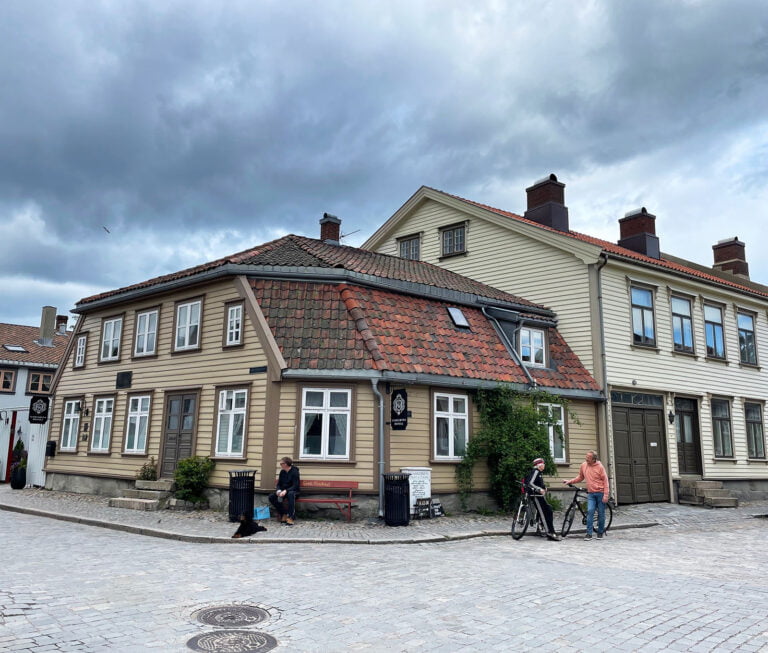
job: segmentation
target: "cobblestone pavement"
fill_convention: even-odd
[[[270,634],[285,651],[498,651],[543,649],[549,651],[768,651],[768,555],[765,544],[768,526],[768,503],[755,503],[736,510],[706,510],[664,504],[619,510],[624,525],[658,522],[656,527],[616,529],[601,541],[570,537],[557,544],[532,536],[515,543],[509,536],[471,537],[467,539],[401,543],[384,546],[353,546],[340,542],[291,543],[261,540],[262,546],[223,546],[219,544],[168,540],[0,509],[4,562],[0,579],[0,651],[185,651],[191,637],[225,630],[199,623],[194,614],[204,607],[250,605],[268,610],[268,621],[244,629]],[[59,506],[71,512],[77,503],[102,519],[100,502],[24,491],[12,495],[0,491],[2,506],[28,501],[25,509]],[[474,533],[491,524],[504,525],[508,520],[466,517],[429,520],[455,533]],[[186,522],[205,532],[234,530],[221,516],[173,516],[173,530]],[[353,524],[339,526],[338,532],[412,530]],[[331,533],[336,523],[324,526],[304,522],[301,528]],[[292,529],[275,525],[265,535]]]

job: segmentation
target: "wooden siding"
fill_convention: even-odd
[[[608,452],[599,451],[597,439],[597,406],[594,402],[580,401],[572,401],[569,405],[569,410],[574,416],[568,415],[567,420],[566,453],[568,464],[557,464],[557,475],[553,477],[548,477],[547,481],[553,488],[558,486],[565,480],[578,476],[579,469],[587,451],[596,450],[605,462],[608,458]]]
[[[83,423],[93,424],[94,396],[114,396],[115,402],[109,454],[88,454],[91,431],[88,442],[77,441],[77,454],[62,452],[48,462],[47,471],[132,478],[150,455],[159,460],[166,394],[182,390],[200,390],[195,446],[195,454],[212,455],[217,397],[216,386],[239,383],[250,388],[247,431],[247,460],[227,461],[218,458],[211,485],[228,486],[228,469],[254,468],[253,462],[261,459],[266,374],[249,374],[249,368],[266,365],[266,359],[252,327],[244,318],[244,346],[236,348],[221,348],[226,302],[241,298],[230,280],[192,289],[187,293],[151,298],[117,310],[111,309],[86,315],[81,329],[89,333],[85,367],[72,370],[74,351],[70,353],[57,389],[50,434],[53,439],[60,439],[63,404],[67,397],[84,397],[84,405],[92,413],[87,417],[81,415],[80,436],[84,435]],[[171,353],[176,301],[204,295],[201,328],[201,349],[195,352]],[[146,456],[123,454],[128,396],[144,391],[152,397]],[[136,312],[159,306],[160,314],[157,338],[157,356],[132,359]],[[120,363],[98,364],[102,318],[118,314],[124,315]],[[133,374],[131,388],[116,390],[116,373],[127,371]]]
[[[664,415],[674,409],[674,396],[679,395],[699,400],[699,423],[705,477],[724,479],[768,478],[768,465],[763,462],[749,462],[743,408],[744,401],[764,402],[768,395],[768,378],[762,370],[740,364],[736,315],[736,307],[754,312],[759,364],[765,365],[768,354],[768,320],[764,307],[741,295],[680,279],[671,281],[668,277],[611,262],[603,271],[604,312],[609,385],[614,389],[664,395]],[[632,281],[655,286],[655,316],[657,349],[649,349],[632,346],[630,285]],[[670,297],[674,291],[689,294],[693,301],[692,309],[695,356],[673,353]],[[712,396],[730,399],[734,454],[735,461],[714,459],[710,402]],[[723,303],[723,324],[727,362],[706,359],[703,300]],[[665,420],[671,475],[677,477],[676,437],[674,426]]]
[[[557,313],[560,332],[588,370],[594,374],[592,323],[598,319],[590,310],[590,288],[587,264],[565,251],[516,231],[517,226],[511,219],[509,229],[473,216],[428,199],[399,224],[377,251],[398,256],[397,238],[421,232],[421,260],[437,265],[550,308]],[[467,220],[466,254],[441,259],[440,227]]]

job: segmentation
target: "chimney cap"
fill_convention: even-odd
[[[333,222],[339,224],[341,223],[341,220],[336,216],[326,212],[324,212],[323,217],[320,222]]]
[[[525,190],[528,191],[540,185],[553,182],[560,186],[565,187],[565,184],[559,181],[554,173],[551,174],[536,181],[530,186]]]
[[[728,244],[734,244],[738,243],[740,244],[744,244],[743,242],[739,240],[737,236],[736,236],[732,238],[728,238],[720,240],[715,244],[717,245]]]
[[[648,212],[645,206],[639,208],[631,210],[625,213],[625,218],[632,217],[639,215],[651,215],[652,217],[656,217],[648,213]]]

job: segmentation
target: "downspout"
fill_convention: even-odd
[[[618,501],[618,495],[614,470],[612,451],[610,451],[608,432],[608,425],[609,421],[608,408],[610,401],[607,384],[607,360],[605,344],[605,334],[602,287],[601,270],[608,264],[608,258],[605,253],[601,253],[599,262],[596,269],[597,296],[600,344],[600,352],[602,372],[601,384],[606,396],[606,400],[603,404],[603,414],[604,428],[599,429],[600,437],[599,447],[603,451],[608,452],[609,468],[608,472],[611,484],[614,489],[613,496]]]
[[[379,452],[379,477],[378,481],[379,485],[379,517],[384,517],[384,488],[383,475],[385,472],[385,448],[384,425],[384,398],[378,388],[379,378],[371,379],[372,390],[378,401],[378,430]]]
[[[480,307],[483,315],[493,323],[512,356],[516,362],[522,369],[528,380],[530,386],[536,388],[537,384],[528,370],[520,358],[513,343],[510,342],[506,334],[494,317],[488,314],[484,305]],[[515,339],[517,339],[522,324],[519,320],[515,332]]]

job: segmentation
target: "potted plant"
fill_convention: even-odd
[[[10,483],[12,489],[23,489],[26,485],[26,473],[28,453],[24,446],[23,442],[19,439],[14,447],[12,455],[11,474]]]

